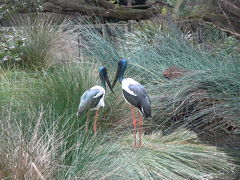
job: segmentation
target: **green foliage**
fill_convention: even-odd
[[[184,129],[180,129],[173,134],[163,135],[156,133],[144,136],[144,148],[132,148],[133,138],[126,129],[122,132],[114,131],[113,126],[104,124],[110,122],[115,123],[120,119],[125,117],[125,111],[126,107],[122,104],[123,99],[115,100],[121,95],[117,93],[116,98],[107,91],[107,105],[104,109],[101,114],[108,113],[104,119],[99,119],[99,131],[97,136],[93,136],[92,126],[93,116],[90,117],[90,125],[89,134],[85,134],[85,126],[86,116],[77,119],[75,115],[79,101],[80,96],[83,92],[94,84],[98,78],[97,68],[99,64],[82,63],[76,64],[72,64],[57,66],[47,71],[31,73],[5,71],[1,73],[1,123],[0,131],[1,141],[0,150],[3,161],[1,161],[0,171],[4,171],[4,177],[10,177],[14,176],[21,177],[43,177],[47,179],[71,179],[75,178],[92,179],[106,178],[113,179],[155,179],[160,177],[163,179],[183,179],[188,177],[200,179],[204,176],[218,176],[223,169],[228,170],[231,165],[228,161],[230,157],[213,147],[202,145],[197,142],[195,134]],[[107,132],[104,126],[108,127]],[[18,154],[13,150],[17,150]]]
[[[54,63],[58,63],[58,61],[65,61],[66,56],[67,55],[63,53],[69,48],[68,45],[72,43],[72,32],[63,30],[67,25],[64,21],[62,25],[57,25],[54,21],[55,17],[41,14],[36,14],[33,16],[28,16],[19,20],[15,22],[18,26],[7,32],[3,32],[2,40],[3,39],[1,44],[2,48],[0,52],[0,61],[1,65],[6,66],[10,66],[14,65],[21,68],[30,69],[37,69],[46,68],[50,66]],[[70,40],[66,43],[64,38],[68,38]],[[58,55],[56,51],[60,51]],[[60,56],[58,60],[56,56]],[[17,27],[20,25],[22,27]]]
[[[170,4],[174,4],[175,6],[174,10],[177,17],[181,18],[186,17],[194,17],[195,15],[199,16],[199,14],[203,15],[215,10],[216,9],[218,5],[216,0],[172,0],[174,1],[170,0]]]
[[[78,119],[76,115],[79,103],[80,97],[86,90],[93,86],[98,84],[99,77],[98,76],[98,71],[99,64],[83,63],[72,63],[54,67],[45,71],[32,73],[2,71],[2,79],[1,88],[2,86],[0,107],[3,112],[10,106],[14,109],[20,108],[23,117],[25,117],[27,112],[31,109],[33,112],[38,111],[39,107],[43,107],[45,115],[50,118],[45,121],[50,123],[49,124],[53,123],[53,120],[61,117],[61,121],[59,129],[63,130],[62,126],[71,127],[72,137],[74,139],[76,130],[81,127],[85,127],[86,116],[85,115]],[[112,117],[116,116],[111,106],[104,109],[105,110],[100,112],[100,118],[103,114],[104,119],[99,121],[99,128],[105,129],[106,123],[110,123]],[[123,100],[115,101],[107,89],[107,104],[115,106],[116,108],[122,104]],[[92,112],[89,121],[91,130],[93,121],[93,114]],[[26,128],[30,120],[25,118]],[[69,140],[70,146],[73,142]]]
[[[172,134],[164,136],[159,133],[144,136],[144,147],[140,148],[132,148],[133,140],[132,135],[126,135],[118,137],[112,133],[102,134],[99,136],[87,136],[82,128],[77,128],[74,133],[76,137],[73,144],[69,147],[69,141],[72,141],[72,126],[68,126],[66,122],[62,125],[61,117],[49,117],[41,106],[38,111],[32,111],[33,109],[24,116],[18,111],[9,111],[5,119],[1,119],[0,128],[0,149],[1,155],[0,169],[2,177],[11,178],[26,178],[30,179],[38,177],[40,179],[98,179],[102,178],[107,179],[154,179],[158,178],[165,179],[182,179],[191,178],[200,179],[204,177],[217,177],[226,171],[234,169],[234,167],[229,161],[229,157],[218,149],[210,146],[199,144],[194,133],[181,129]],[[24,126],[26,126],[24,117],[29,120],[26,131]],[[49,125],[49,118],[53,119],[53,123]],[[58,129],[60,125],[63,129]]]
[[[232,159],[219,148],[200,143],[195,133],[179,126],[189,125],[203,129],[215,116],[233,118],[230,122],[238,122],[239,88],[239,61],[229,54],[209,54],[199,48],[194,47],[176,27],[170,23],[170,31],[166,33],[161,31],[161,27],[156,28],[156,33],[150,36],[145,32],[139,31],[135,33],[126,35],[116,29],[112,29],[115,37],[108,36],[104,39],[99,32],[90,26],[79,30],[81,35],[80,43],[82,58],[79,62],[64,63],[34,71],[25,71],[25,69],[1,69],[0,74],[0,159],[0,174],[7,178],[17,177],[47,179],[205,179],[218,178],[228,172],[231,176],[236,166],[230,163]],[[150,131],[143,138],[144,146],[140,148],[132,148],[133,143],[128,108],[121,95],[120,86],[116,86],[114,95],[107,89],[106,100],[106,107],[100,110],[100,116],[97,135],[93,135],[92,126],[95,113],[89,113],[90,128],[88,133],[84,132],[87,113],[78,119],[76,115],[80,97],[87,89],[98,83],[98,67],[105,65],[112,80],[116,70],[116,62],[121,56],[129,59],[129,66],[125,77],[131,77],[144,84],[149,93],[152,102],[154,122],[147,120],[143,122],[151,127]],[[188,69],[190,73],[184,77],[170,81],[163,78],[162,73],[164,69],[173,65]],[[30,25],[26,34],[41,31]],[[51,57],[55,59],[59,51],[54,50]],[[36,41],[36,47],[43,47],[41,41]],[[218,128],[220,124],[211,126],[212,130]],[[45,37],[49,41],[49,35],[37,37]],[[55,39],[62,35],[57,33]],[[47,32],[52,32],[44,26]],[[36,48],[41,53],[42,49]],[[230,120],[220,119],[225,122]],[[35,36],[29,36],[33,40]],[[159,128],[163,128],[160,132]]]
[[[174,24],[171,19],[167,19],[168,27],[167,33],[163,31],[161,24],[158,28],[154,28],[154,33],[149,35],[148,30],[144,31],[137,31],[115,42],[111,41],[110,37],[103,39],[99,33],[88,30],[84,30],[84,45],[81,50],[85,52],[85,54],[89,53],[94,57],[94,61],[100,61],[104,64],[108,64],[115,60],[120,59],[116,56],[128,58],[129,62],[129,67],[127,71],[126,77],[130,76],[136,79],[145,85],[151,94],[153,106],[155,108],[154,113],[156,113],[156,121],[161,126],[166,122],[176,126],[183,123],[196,128],[208,127],[212,130],[224,129],[228,125],[238,126],[239,122],[239,112],[234,105],[239,104],[239,93],[240,88],[239,83],[239,72],[240,64],[236,57],[223,51],[219,54],[209,54],[207,50],[201,49],[188,41],[183,34]],[[187,70],[187,74],[185,77],[170,81],[167,81],[163,76],[163,71],[170,66],[176,66]]]
[[[133,142],[131,134],[120,138],[123,140],[117,140],[113,143],[108,144],[103,144],[99,148],[99,141],[96,145],[93,141],[91,147],[86,146],[86,152],[77,152],[75,162],[80,163],[73,167],[79,167],[79,169],[73,168],[68,172],[71,173],[71,170],[80,171],[71,174],[78,174],[85,179],[97,179],[101,178],[114,179],[154,179],[158,178],[165,179],[178,179],[193,178],[200,179],[204,176],[213,176],[215,172],[219,170],[218,168],[223,165],[221,160],[229,158],[214,148],[207,146],[198,144],[195,140],[196,136],[192,132],[181,130],[167,136],[163,136],[159,134],[154,134],[144,137],[144,147],[135,149],[131,148]],[[210,161],[214,162],[211,166],[212,168],[210,173],[209,169]],[[218,153],[214,156],[210,155],[213,151]],[[104,159],[107,154],[108,158]],[[207,170],[210,174],[206,174]],[[81,153],[85,154],[83,157]],[[197,158],[199,161],[195,162]],[[104,136],[100,138],[104,139]]]
[[[20,11],[25,12],[30,12],[34,10],[38,12],[42,11],[41,4],[41,0],[33,0],[35,1],[29,0],[5,0],[5,1],[0,7],[0,19],[7,18],[9,18],[11,15],[16,13]]]
[[[26,112],[24,117],[22,113],[18,113],[18,110],[22,111],[22,108],[13,109],[9,105],[9,109],[5,109],[6,113],[1,113],[0,128],[0,156],[1,160],[0,165],[1,178],[12,179],[54,179],[54,174],[58,169],[60,172],[60,167],[58,166],[62,160],[59,154],[59,149],[62,148],[64,141],[62,134],[56,132],[56,128],[58,125],[59,121],[55,121],[51,126],[47,126],[48,123],[45,119],[45,114],[40,107],[39,111],[31,111],[30,109]],[[26,124],[26,119],[28,121]]]
[[[207,126],[207,124],[218,119],[213,129],[225,128],[225,123],[231,122],[236,123],[235,126],[239,125],[239,113],[231,104],[239,104],[239,72],[240,64],[234,56],[229,55],[225,52],[221,52],[221,56],[216,55],[214,56],[206,53],[202,50],[196,48],[182,38],[183,36],[174,30],[173,33],[168,36],[160,32],[155,36],[154,43],[148,44],[140,44],[140,42],[146,42],[148,39],[147,35],[142,39],[137,39],[136,47],[139,49],[139,53],[135,53],[129,56],[139,64],[144,67],[148,67],[148,70],[154,74],[152,75],[148,73],[150,80],[155,79],[154,84],[152,84],[152,94],[155,98],[153,101],[157,107],[159,105],[158,114],[162,121],[171,121],[175,124],[182,124],[183,121],[187,122],[192,126],[198,127]],[[182,78],[170,81],[166,81],[162,77],[163,70],[171,66],[175,66],[186,69],[188,71],[186,76]],[[156,84],[156,80],[159,85],[158,87]]]
[[[225,40],[223,39],[228,37],[227,36],[225,32],[221,31],[221,30],[214,27],[210,25],[206,25],[204,29],[204,37],[206,41],[215,42],[217,42],[215,43],[222,41],[220,40]]]
[[[11,66],[15,63],[21,59],[21,51],[24,47],[25,45],[24,41],[26,40],[24,39],[22,39],[21,36],[13,31],[13,32],[9,30],[7,31],[1,31],[0,34],[1,34],[0,41],[1,39],[0,48],[0,64],[3,66],[7,67]]]

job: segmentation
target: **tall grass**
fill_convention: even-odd
[[[71,64],[58,66],[48,71],[31,73],[9,72],[4,72],[2,77],[1,90],[1,105],[1,119],[3,127],[1,129],[8,134],[3,133],[3,141],[1,147],[4,147],[3,155],[8,157],[15,162],[15,158],[21,158],[22,154],[13,157],[6,154],[5,150],[13,149],[14,152],[10,151],[10,154],[14,153],[16,148],[18,148],[18,143],[25,141],[20,148],[28,148],[28,143],[42,141],[47,144],[37,144],[35,148],[39,148],[39,151],[46,152],[38,146],[48,146],[52,158],[44,160],[49,161],[61,152],[65,155],[62,158],[61,165],[67,166],[71,166],[72,161],[75,161],[73,150],[80,144],[83,149],[87,140],[92,134],[93,114],[92,112],[89,121],[89,133],[85,135],[85,129],[86,115],[79,118],[75,117],[81,95],[86,90],[97,83],[98,75],[98,65],[86,63],[75,63]],[[107,106],[107,111],[101,111],[98,127],[99,133],[105,129],[111,121],[113,108]],[[55,139],[55,135],[62,138],[57,140],[60,147],[51,144],[51,137]],[[23,173],[28,175],[28,171],[32,171],[32,167],[29,161]],[[40,139],[33,139],[30,137],[39,132]],[[108,103],[116,104],[116,108],[120,102],[116,102],[110,98]],[[5,156],[6,161],[3,166],[4,171],[9,160]],[[49,168],[50,174],[58,164],[54,164],[53,169]],[[11,175],[14,175],[17,170],[11,169]],[[16,134],[21,139],[13,139]],[[42,157],[42,154],[35,152],[37,156]],[[57,152],[51,152],[52,147]],[[7,139],[17,140],[12,142]],[[36,116],[40,114],[39,120]],[[93,144],[89,140],[89,145]],[[47,168],[47,164],[42,165]],[[34,176],[30,173],[29,177]],[[34,148],[30,151],[36,151]],[[55,133],[50,135],[47,133]],[[10,148],[10,145],[15,146]],[[45,174],[47,178],[49,176]]]
[[[55,128],[56,128],[58,122],[56,120],[52,126],[45,127],[46,122],[44,116],[45,116],[43,111],[36,112],[30,112],[26,113],[24,117],[20,114],[18,112],[14,112],[10,107],[7,117],[3,118],[5,116],[1,115],[1,121],[0,134],[1,138],[0,145],[0,156],[1,160],[0,167],[0,177],[4,179],[52,179],[54,176],[54,172],[59,169],[58,164],[61,160],[58,156],[60,147],[63,146],[63,138],[61,134],[57,133]],[[25,119],[29,120],[26,128]],[[43,133],[43,128],[45,130]]]
[[[170,135],[164,136],[160,133],[156,133],[144,136],[144,148],[132,148],[133,140],[132,135],[127,133],[123,136],[118,137],[111,133],[102,134],[98,136],[86,136],[85,131],[78,127],[75,132],[76,138],[73,144],[69,147],[69,143],[72,139],[70,132],[72,127],[66,125],[59,131],[59,126],[62,122],[60,117],[54,120],[53,124],[49,127],[48,116],[42,108],[36,114],[28,112],[28,116],[23,116],[17,112],[8,111],[8,117],[1,121],[1,144],[0,148],[1,156],[1,163],[0,170],[2,178],[21,179],[105,179],[184,179],[189,178],[200,179],[206,177],[217,177],[226,171],[234,170],[234,166],[230,162],[231,159],[224,153],[213,147],[205,145],[199,144],[194,133],[181,129]],[[32,122],[29,121],[28,128],[26,132],[23,118],[29,118]]]
[[[93,136],[92,129],[89,130],[89,134],[85,133],[85,126],[86,116],[77,119],[75,114],[77,109],[79,98],[83,91],[96,83],[97,73],[95,64],[90,65],[83,63],[78,64],[57,66],[50,71],[40,72],[34,76],[29,72],[25,76],[17,77],[13,72],[9,73],[5,72],[6,76],[3,79],[1,89],[4,93],[5,99],[1,104],[1,144],[0,149],[2,157],[0,173],[5,177],[11,177],[17,179],[20,177],[28,178],[51,179],[70,179],[74,178],[91,179],[130,179],[134,178],[141,179],[154,179],[158,178],[167,179],[182,179],[190,177],[198,179],[206,175],[213,176],[218,176],[221,170],[228,169],[232,166],[227,155],[213,147],[199,144],[196,140],[196,135],[183,129],[167,136],[157,133],[144,136],[144,148],[136,149],[132,149],[133,139],[130,129],[119,128],[124,132],[118,132],[111,123],[115,123],[121,119],[121,121],[128,119],[125,110],[128,107],[123,106],[122,101],[118,102],[107,91],[107,105],[102,114],[107,113],[104,117],[100,118],[99,125],[99,132],[97,136]],[[91,117],[89,122],[93,121],[93,117]],[[8,88],[9,86],[14,87],[14,89]]]
[[[0,102],[3,112],[6,107],[11,105],[14,108],[22,108],[23,117],[30,107],[34,111],[43,106],[47,114],[55,114],[50,116],[48,122],[53,122],[53,118],[58,118],[60,115],[64,124],[67,119],[70,119],[67,125],[72,127],[74,132],[78,128],[85,125],[86,116],[83,116],[79,119],[77,119],[76,114],[81,96],[85,91],[99,82],[98,71],[99,64],[81,63],[72,63],[64,65],[57,66],[46,71],[32,73],[8,72],[4,72],[4,76],[2,82],[2,97]],[[111,122],[111,117],[116,116],[112,107],[107,107],[100,112],[99,128],[101,123]],[[123,101],[116,101],[107,89],[107,104],[111,104],[117,107],[121,105]],[[105,116],[103,120],[101,120],[101,116]],[[104,122],[104,119],[108,119],[108,121]],[[28,120],[26,120],[26,127],[28,123]],[[94,113],[90,113],[92,118],[93,114]]]
[[[129,66],[126,76],[130,76],[142,83],[145,84],[150,93],[154,110],[156,122],[161,126],[165,122],[178,125],[184,123],[193,127],[208,127],[212,130],[219,130],[232,125],[235,127],[239,126],[239,111],[237,111],[239,103],[239,72],[240,64],[234,54],[229,54],[225,51],[218,53],[211,53],[207,50],[200,47],[188,40],[184,34],[179,30],[171,19],[167,19],[165,24],[161,23],[145,27],[143,31],[139,28],[131,34],[126,35],[116,41],[112,41],[110,37],[103,39],[100,33],[92,31],[92,29],[83,30],[85,35],[83,38],[85,42],[82,49],[86,54],[90,53],[94,58],[95,61],[99,61],[105,64],[112,64],[113,68],[117,68],[111,61],[118,61],[116,56],[128,58],[129,62]],[[163,73],[165,69],[172,66],[186,69],[187,73],[184,77],[173,80],[168,80],[163,77]],[[118,30],[113,29],[116,35],[121,34]],[[218,48],[215,52],[219,52]],[[101,45],[104,42],[105,46]]]
[[[150,120],[144,122],[152,127],[148,133],[144,135],[144,146],[140,148],[132,148],[133,140],[128,108],[121,95],[120,87],[115,88],[115,96],[107,90],[106,99],[106,107],[101,109],[98,127],[98,134],[94,136],[92,130],[93,112],[90,112],[90,128],[88,133],[85,132],[86,113],[78,120],[76,113],[80,97],[85,91],[94,85],[99,84],[97,68],[103,65],[107,67],[111,80],[115,74],[116,62],[119,57],[126,57],[129,61],[129,68],[126,75],[134,78],[144,84],[149,92],[153,103],[154,119],[158,125],[162,126],[162,121],[172,122],[172,111],[176,112],[179,108],[174,106],[187,96],[189,88],[192,88],[192,81],[208,88],[208,96],[216,97],[214,93],[219,90],[218,86],[212,86],[216,79],[210,79],[208,85],[204,84],[207,77],[203,68],[210,62],[210,66],[206,72],[210,74],[215,64],[227,64],[228,61],[209,61],[210,56],[187,44],[187,42],[178,37],[174,38],[173,34],[158,34],[150,41],[145,38],[144,34],[138,35],[142,32],[122,37],[121,33],[116,31],[117,39],[113,41],[112,37],[103,38],[100,33],[91,28],[80,29],[81,37],[80,42],[83,60],[77,62],[70,59],[70,63],[55,64],[54,66],[33,71],[28,71],[20,69],[1,70],[0,75],[1,82],[0,91],[0,107],[1,111],[0,118],[0,177],[16,179],[127,179],[210,179],[221,176],[228,172],[232,175],[232,171],[236,167],[231,162],[231,158],[220,149],[199,142],[196,134],[184,128],[180,128],[168,134],[154,127]],[[168,81],[163,78],[161,73],[164,68],[176,63],[181,67],[190,68],[197,71],[184,78],[173,81]],[[55,59],[57,50],[50,56]],[[165,96],[166,102],[162,102],[161,96]],[[195,76],[202,74],[201,81]],[[229,83],[229,89],[233,90],[232,83]],[[229,95],[229,91],[224,89],[222,91]],[[165,49],[163,42],[169,43]],[[215,77],[222,79],[219,75],[222,70]],[[179,90],[182,99],[178,98]],[[229,66],[229,75],[232,70]],[[193,118],[194,112],[189,117]],[[196,62],[202,66],[196,66]],[[183,58],[183,62],[178,62]]]
[[[61,62],[67,62],[71,59],[76,58],[77,52],[76,54],[77,49],[75,48],[77,43],[75,35],[77,35],[72,32],[76,29],[72,29],[66,28],[69,24],[64,19],[62,23],[56,23],[56,17],[49,15],[45,15],[41,13],[36,13],[36,14],[17,17],[17,20],[12,19],[12,24],[16,27],[12,29],[13,33],[12,38],[8,41],[17,41],[11,43],[15,53],[17,53],[19,58],[14,60],[13,62],[16,66],[27,69],[36,69],[47,68],[54,64]]]

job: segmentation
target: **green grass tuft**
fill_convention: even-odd
[[[121,31],[113,29],[117,38],[107,37],[103,38],[100,33],[91,28],[80,29],[81,37],[80,41],[82,57],[81,61],[58,64],[49,68],[38,68],[33,71],[28,71],[20,69],[1,69],[0,74],[1,83],[0,90],[0,158],[0,177],[6,178],[49,179],[209,179],[218,178],[228,173],[232,176],[236,167],[232,162],[232,158],[219,148],[201,143],[195,133],[186,129],[185,124],[203,130],[206,126],[212,130],[219,127],[219,122],[215,126],[213,117],[231,117],[232,122],[238,122],[239,80],[239,65],[234,56],[226,54],[220,56],[207,53],[203,50],[188,42],[177,29],[165,33],[160,26],[151,36],[147,36],[145,32],[138,31],[128,35],[123,35]],[[98,127],[98,134],[94,136],[92,129],[94,112],[90,113],[90,126],[88,135],[85,131],[86,113],[80,118],[75,117],[81,95],[88,89],[99,82],[97,68],[102,65],[106,66],[112,80],[116,70],[116,62],[121,56],[129,59],[129,67],[126,73],[126,77],[131,77],[142,83],[148,91],[152,101],[153,113],[153,120],[144,120],[144,128],[148,130],[143,137],[144,146],[140,148],[133,148],[133,141],[132,128],[129,110],[121,95],[120,84],[116,86],[114,96],[108,89],[106,96],[106,107],[101,109]],[[167,80],[162,76],[163,69],[173,65],[181,67],[190,71],[188,75],[174,80]],[[51,51],[54,61],[58,51]],[[228,120],[220,118],[221,122],[227,122]],[[60,59],[65,59],[65,55],[61,54]],[[28,52],[34,54],[35,49]],[[44,36],[48,40],[48,35]],[[36,53],[41,53],[42,49]]]

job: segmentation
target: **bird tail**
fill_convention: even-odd
[[[81,113],[77,112],[76,115],[78,119],[81,115]]]
[[[152,117],[151,112],[151,106],[149,98],[145,98],[144,101],[143,103],[142,101],[142,104],[141,111],[144,118],[146,118],[150,117],[151,118]]]
[[[80,117],[84,112],[80,107],[78,111],[76,114],[76,115],[79,119]]]
[[[79,108],[78,106],[78,110],[76,114],[78,118],[87,111],[88,107],[88,105],[87,107],[85,103],[80,103]]]

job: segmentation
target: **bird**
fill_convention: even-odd
[[[77,117],[79,117],[86,112],[87,112],[90,110],[95,110],[94,125],[93,130],[94,128],[94,132],[96,135],[97,129],[97,123],[99,110],[100,108],[105,106],[104,97],[105,99],[106,87],[106,83],[111,90],[113,94],[114,93],[109,80],[107,71],[106,67],[101,67],[97,70],[99,71],[99,76],[101,81],[101,85],[97,85],[92,87],[83,93],[80,99],[80,101],[77,113]],[[88,132],[88,117],[87,115],[86,126],[86,132]]]
[[[118,68],[112,86],[113,89],[118,80],[121,83],[122,87],[123,96],[126,102],[130,104],[130,109],[132,117],[134,130],[134,145],[135,147],[142,146],[142,137],[143,131],[142,127],[143,123],[143,118],[147,118],[151,117],[151,103],[148,94],[143,85],[142,85],[133,79],[131,78],[124,78],[124,73],[127,67],[127,60],[125,59],[120,59],[118,62]],[[135,115],[135,108],[139,109],[138,110],[138,115],[139,119],[138,121],[139,137],[139,142],[138,146],[136,141],[137,127],[137,121]]]

